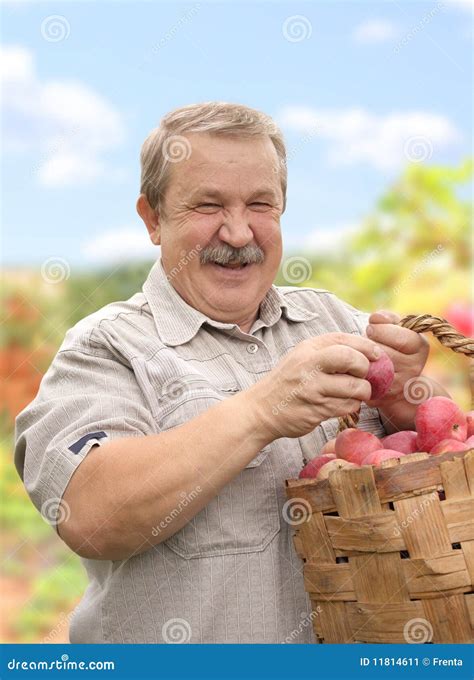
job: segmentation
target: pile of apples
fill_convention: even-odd
[[[353,428],[344,429],[335,439],[328,441],[322,449],[321,454],[306,464],[299,474],[299,478],[309,478],[319,480],[327,479],[331,471],[339,468],[358,467],[362,465],[378,465],[387,459],[398,458],[417,452],[425,452],[434,455],[452,451],[466,451],[474,448],[474,411],[464,412],[450,399],[439,396],[428,399],[417,408],[415,419],[416,431],[400,431],[380,439],[373,434]]]

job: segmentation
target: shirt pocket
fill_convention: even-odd
[[[190,522],[163,543],[183,559],[192,559],[263,551],[280,529],[280,518],[277,482],[271,454],[271,446],[267,445],[241,470]],[[240,389],[236,384],[227,384],[215,387],[196,382],[174,397],[160,413],[159,427],[161,431],[177,426],[195,417],[220,401],[236,394]]]

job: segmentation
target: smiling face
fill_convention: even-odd
[[[164,199],[159,214],[152,210],[143,194],[139,198],[137,208],[155,244],[161,244],[162,262],[173,286],[187,303],[215,320],[237,324],[245,331],[249,330],[258,313],[259,306],[273,282],[281,260],[282,250],[280,219],[283,208],[283,196],[278,172],[279,160],[275,149],[269,137],[220,136],[208,133],[193,133],[186,136],[193,150],[189,159],[172,164]]]

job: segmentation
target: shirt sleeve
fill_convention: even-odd
[[[14,459],[17,470],[33,503],[48,522],[55,526],[63,509],[61,499],[74,472],[95,445],[103,446],[106,442],[119,437],[141,436],[157,432],[151,413],[132,369],[104,351],[96,353],[70,349],[58,352],[41,383],[38,395],[17,417],[16,423]]]

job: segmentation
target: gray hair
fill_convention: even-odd
[[[278,165],[275,171],[279,172],[283,197],[283,210],[286,204],[287,177],[286,150],[282,133],[271,117],[262,112],[243,105],[223,102],[208,102],[199,104],[194,104],[173,110],[163,117],[159,126],[151,132],[143,143],[140,156],[141,164],[141,178],[140,193],[145,194],[150,205],[155,209],[159,209],[167,186],[170,164],[189,158],[191,151],[190,143],[183,135],[187,133],[207,132],[219,135],[268,136],[274,145],[278,158]]]

